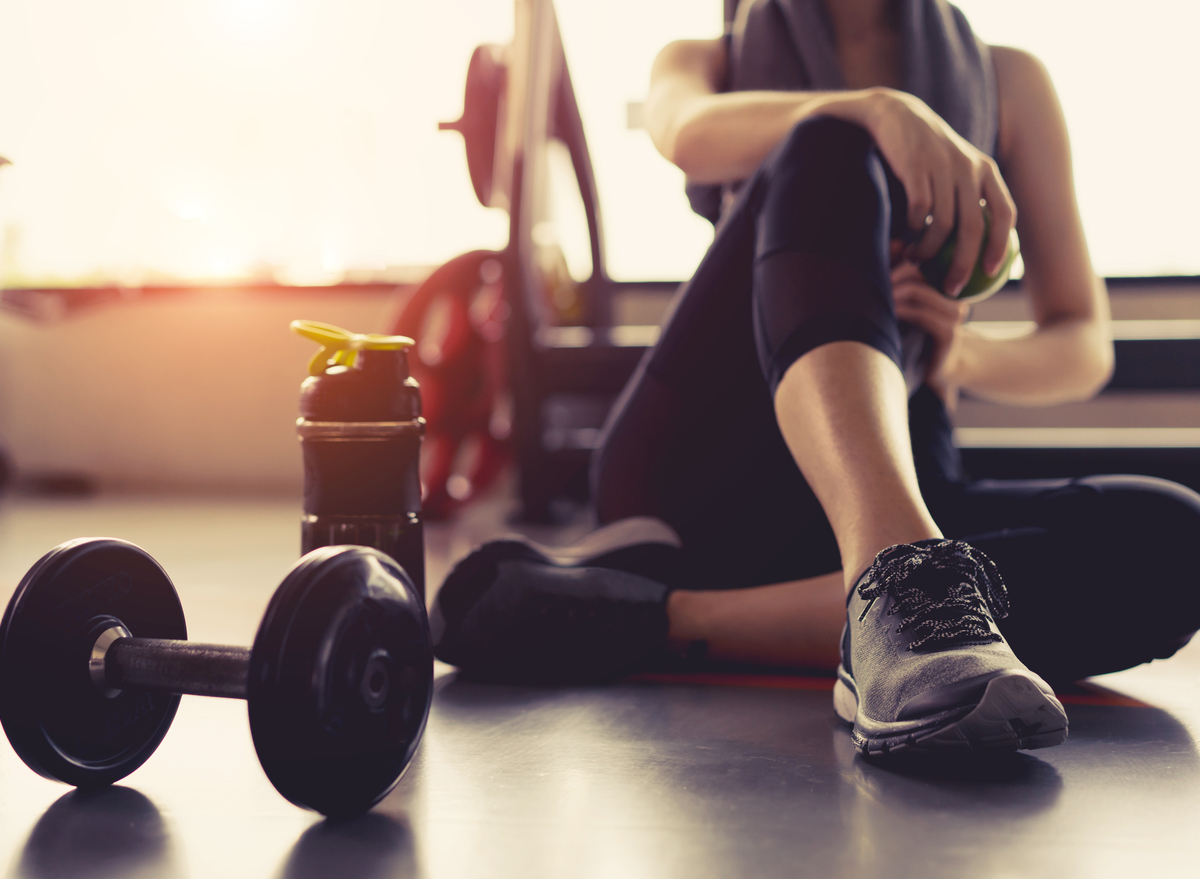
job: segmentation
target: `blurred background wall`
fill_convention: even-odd
[[[114,0],[0,0],[0,154],[13,161],[0,175],[0,440],[24,473],[87,473],[103,484],[297,489],[300,473],[291,427],[309,345],[285,332],[293,317],[323,319],[362,331],[382,329],[409,283],[457,252],[506,243],[507,216],[474,200],[458,135],[437,131],[437,122],[460,115],[466,62],[477,43],[506,43],[513,32],[513,4],[502,0]],[[1200,275],[1200,176],[1180,170],[1200,136],[1200,119],[1189,111],[1200,74],[1190,42],[1200,26],[1200,9],[1182,0],[1150,0],[1139,7],[1103,0],[1084,5],[1070,0],[961,1],[983,39],[1032,49],[1044,60],[1057,84],[1073,138],[1080,201],[1098,272],[1112,276]],[[556,8],[596,170],[611,276],[621,281],[687,278],[711,238],[711,228],[687,208],[679,172],[658,156],[636,120],[654,55],[671,38],[716,36],[722,27],[720,0],[558,0]],[[53,293],[87,288],[108,293],[90,297]]]
[[[99,488],[299,493],[302,476],[295,426],[299,388],[316,345],[288,332],[288,322],[300,316],[367,331],[382,327],[396,300],[395,288],[274,290],[232,287],[166,292],[73,305],[41,318],[0,312],[0,442],[22,475],[42,488],[65,490]]]

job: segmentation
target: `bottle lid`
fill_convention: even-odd
[[[305,320],[296,320],[290,323],[290,329],[298,334],[318,343],[322,346],[308,364],[309,375],[322,376],[331,366],[345,366],[351,368],[355,366],[359,351],[368,350],[379,351],[404,350],[415,345],[414,339],[404,336],[393,336],[377,334],[357,334],[327,323]]]

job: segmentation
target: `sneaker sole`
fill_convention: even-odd
[[[853,683],[840,670],[834,691],[834,706],[839,717],[853,726],[852,735],[855,746],[866,756],[905,752],[933,752],[952,753],[1027,750],[1055,746],[1065,741],[1068,731],[1067,715],[1060,702],[1043,691],[1029,674],[1015,671],[998,676],[990,681],[978,703],[959,707],[912,721],[883,723],[861,716]]]

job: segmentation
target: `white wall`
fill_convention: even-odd
[[[300,492],[302,482],[300,453],[294,431],[299,387],[315,345],[287,331],[291,319],[318,319],[363,332],[385,330],[391,301],[387,294],[326,288],[283,292],[198,290],[99,305],[58,320],[37,323],[23,316],[0,312],[0,439],[22,475],[74,473],[93,477],[101,487]]]

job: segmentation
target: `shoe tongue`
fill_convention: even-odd
[[[950,557],[937,551],[950,542],[939,539],[926,539],[912,544],[910,550],[912,554],[907,566],[908,573],[901,582],[900,588],[909,587],[920,591],[931,600],[937,601],[948,598],[952,592],[957,592],[963,587],[969,587],[969,583],[964,581],[964,573],[960,565],[955,564]]]
[[[920,571],[901,584],[900,588],[911,588],[919,591],[932,601],[938,601],[948,598],[953,587],[962,585],[961,580],[954,572],[930,567]]]

